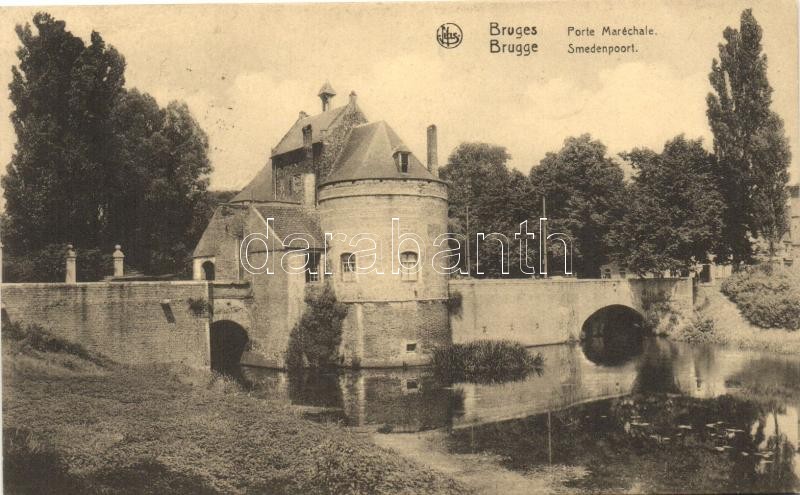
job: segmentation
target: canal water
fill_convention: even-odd
[[[527,475],[555,466],[576,467],[582,475],[563,480],[565,490],[616,493],[623,491],[654,493],[762,492],[781,493],[800,491],[800,358],[734,350],[712,345],[690,345],[648,336],[621,350],[589,339],[582,345],[559,345],[530,349],[544,357],[544,368],[520,381],[488,384],[438,382],[428,368],[346,371],[324,374],[293,374],[257,368],[243,368],[241,378],[255,395],[303,406],[308,418],[355,427],[372,427],[380,434],[394,435],[436,430],[439,448],[453,455],[483,454],[497,461],[498,467]]]

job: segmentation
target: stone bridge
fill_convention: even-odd
[[[690,278],[667,278],[663,279],[584,279],[514,280],[460,279],[450,281],[451,312],[450,321],[453,341],[458,343],[481,339],[513,339],[529,346],[560,343],[579,338],[582,326],[593,314],[608,307],[623,306],[645,316],[649,307],[656,303],[664,303],[676,311],[691,310],[693,303],[693,286]]]
[[[269,298],[258,302],[249,283],[190,281],[173,282],[107,282],[68,284],[2,284],[3,320],[40,324],[57,335],[126,363],[178,362],[195,367],[243,362],[248,364],[276,366],[256,359],[258,354],[249,352],[252,342],[268,342],[278,338],[268,333],[269,325],[257,320],[272,310]],[[623,306],[644,314],[651,303],[662,302],[677,310],[692,308],[693,291],[691,279],[535,280],[467,280],[450,281],[450,327],[453,342],[507,338],[531,345],[559,343],[578,338],[583,323],[595,312],[608,307]],[[381,332],[383,328],[369,328],[368,331]],[[263,326],[267,333],[258,333]]]

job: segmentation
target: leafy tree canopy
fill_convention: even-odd
[[[129,264],[145,271],[156,273],[181,272],[200,233],[197,225],[207,213],[203,206],[211,166],[207,157],[208,140],[184,103],[172,102],[162,109],[150,95],[124,87],[125,58],[93,31],[89,45],[66,30],[65,23],[45,13],[37,13],[32,24],[15,28],[20,41],[18,66],[12,68],[13,79],[9,86],[14,109],[11,118],[17,137],[15,152],[2,180],[6,202],[6,216],[3,223],[3,239],[10,256],[37,258],[37,254],[71,242],[80,251],[97,250],[110,253],[116,243],[122,244]]]
[[[530,201],[530,189],[527,179],[519,171],[510,169],[507,165],[510,156],[504,147],[483,143],[462,143],[450,155],[447,163],[440,171],[440,177],[449,183],[449,206],[450,232],[462,234],[467,237],[470,247],[470,264],[472,275],[495,277],[502,276],[501,251],[505,250],[505,265],[510,275],[520,276],[519,261],[519,244],[514,237],[519,228],[519,223],[528,219],[535,221],[538,217],[535,212],[531,218]],[[486,241],[476,246],[476,233],[486,233]],[[502,248],[497,236],[489,236],[493,233],[502,234],[508,240]]]
[[[582,277],[599,277],[600,266],[608,261],[610,250],[607,238],[613,224],[621,219],[624,211],[624,175],[620,165],[608,156],[606,146],[597,140],[593,140],[588,133],[577,137],[566,138],[561,151],[548,153],[538,166],[531,169],[529,179],[535,194],[535,205],[541,204],[541,198],[545,199],[549,227],[548,232],[563,232],[573,240],[573,272]]]
[[[609,239],[616,261],[640,276],[672,270],[679,271],[691,269],[695,264],[705,262],[719,235],[722,225],[719,213],[723,207],[722,195],[717,191],[712,157],[703,148],[701,140],[687,140],[682,134],[667,142],[660,154],[645,148],[637,149],[621,155],[634,166],[636,174],[626,189],[627,207],[623,219],[612,227]]]

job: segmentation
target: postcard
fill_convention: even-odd
[[[10,494],[265,494],[800,493],[800,101],[797,3],[789,0],[629,0],[462,2],[206,4],[0,7],[0,260],[3,492]]]

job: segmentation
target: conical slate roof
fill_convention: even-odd
[[[336,182],[366,179],[416,179],[437,180],[413,154],[409,154],[407,173],[402,173],[397,164],[394,156],[397,151],[408,152],[408,149],[394,130],[382,121],[355,126],[350,132],[347,142],[327,178],[323,179],[323,184]]]

